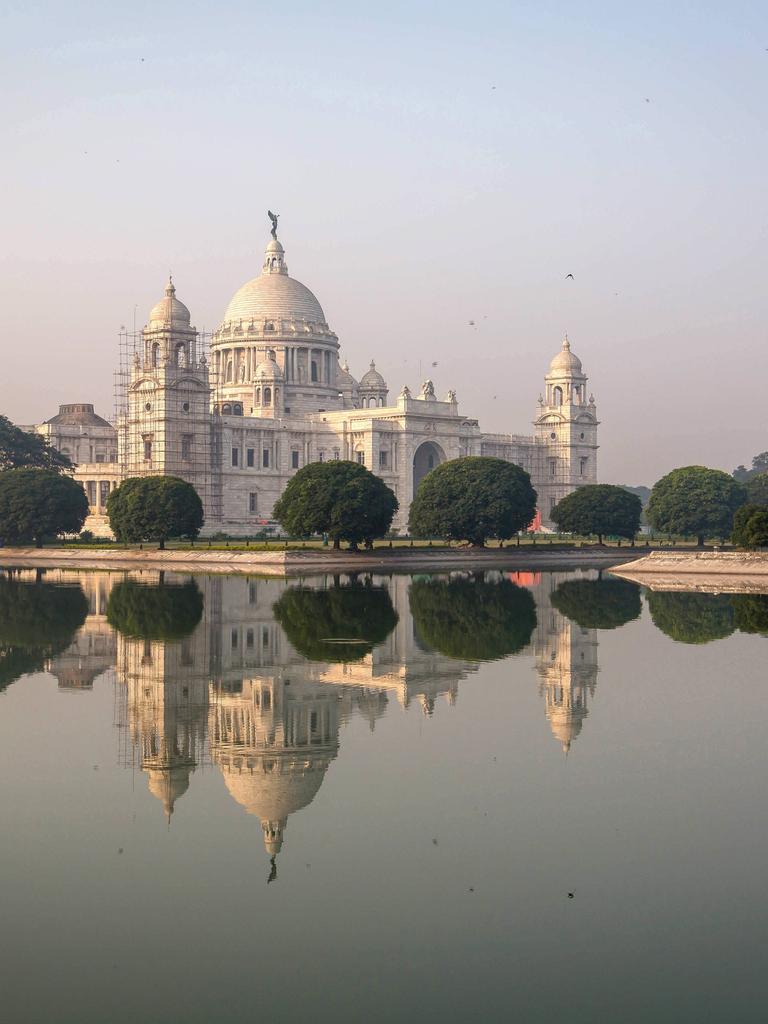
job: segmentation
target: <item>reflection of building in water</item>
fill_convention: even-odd
[[[598,670],[597,631],[581,627],[558,611],[551,602],[551,594],[564,579],[574,577],[573,573],[552,573],[544,575],[534,589],[537,605],[537,626],[533,645],[539,682],[539,692],[544,697],[546,713],[553,734],[567,754],[573,741],[581,731],[584,719],[588,716],[588,698],[594,695]]]
[[[260,818],[267,852],[274,857],[281,849],[288,816],[306,806],[313,800],[339,747],[340,707],[339,693],[333,688],[299,678],[269,676],[244,680],[237,693],[220,688],[212,698],[209,722],[209,742],[212,759],[222,772],[226,786],[233,797],[248,813]]]
[[[122,763],[136,764],[148,775],[150,792],[161,802],[169,821],[177,799],[187,791],[192,773],[203,758],[208,704],[208,666],[207,633],[203,621],[189,637],[175,641],[136,639],[118,634],[117,653],[117,676],[124,685],[118,707],[118,726],[122,731]]]
[[[107,572],[89,572],[61,569],[23,569],[15,572],[15,578],[31,584],[40,579],[50,584],[77,585],[81,588],[88,602],[88,612],[85,622],[75,634],[71,644],[62,652],[47,660],[45,669],[57,679],[59,690],[73,692],[92,689],[94,681],[100,675],[113,669],[115,663],[116,641],[115,634],[106,619],[106,607],[111,588],[122,574]]]
[[[357,662],[333,664],[308,661],[297,652],[272,613],[273,605],[295,581],[229,576],[198,577],[204,595],[203,619],[188,638],[171,641],[135,639],[113,634],[105,622],[105,603],[116,574],[77,574],[91,602],[92,613],[69,651],[51,662],[60,679],[89,680],[116,659],[122,762],[139,766],[148,776],[149,788],[171,815],[176,800],[187,790],[194,769],[209,759],[221,771],[232,798],[261,821],[267,851],[274,856],[282,845],[288,817],[312,802],[339,747],[341,726],[358,714],[373,728],[391,700],[432,713],[440,697],[453,704],[461,681],[479,668],[476,663],[460,661],[427,649],[417,634],[409,606],[409,576],[375,580],[386,587],[398,617],[397,625],[385,640]],[[549,726],[566,751],[581,730],[598,674],[596,630],[578,627],[553,607],[550,594],[569,573],[511,577],[532,590],[537,602],[537,627],[529,651],[534,657]],[[331,587],[333,580],[329,577],[310,580],[312,587]],[[155,583],[155,574],[142,574],[145,581]]]
[[[64,582],[78,582],[88,599],[89,609],[86,620],[67,649],[47,662],[46,669],[57,679],[59,688],[65,691],[92,689],[94,680],[103,673],[113,669],[116,655],[116,640],[114,632],[107,622],[106,609],[109,593],[118,575],[82,572],[76,573],[59,571],[54,576]],[[45,579],[54,582],[53,576],[47,573]]]

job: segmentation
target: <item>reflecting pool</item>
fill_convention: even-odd
[[[242,576],[24,570],[0,573],[0,810],[3,822],[0,934],[3,1021],[73,1022],[371,1021],[762,1021],[768,900],[767,679],[768,596],[650,591],[597,571],[334,577],[282,580]]]

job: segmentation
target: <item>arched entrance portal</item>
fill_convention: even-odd
[[[442,448],[434,442],[429,441],[421,444],[417,449],[414,455],[413,466],[413,491],[414,497],[422,479],[433,469],[446,460],[446,456]]]

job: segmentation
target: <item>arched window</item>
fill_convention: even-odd
[[[231,404],[225,403],[222,407],[222,415],[232,415],[232,409]]]
[[[263,390],[263,404],[268,407],[271,403],[272,396],[271,393],[271,389],[269,386],[265,386]]]
[[[278,389],[276,386],[274,389],[274,403],[277,404],[278,398]]]
[[[239,416],[243,416],[243,408],[241,404],[238,403],[233,406],[233,414]]]
[[[318,369],[316,361],[312,359],[311,366],[311,382],[318,382]]]
[[[151,353],[151,363],[152,367],[156,368],[159,363],[159,349],[160,347],[158,342],[154,342],[152,346]]]
[[[556,386],[553,390],[553,402],[555,406],[561,406],[563,403],[563,391],[560,386]]]
[[[187,363],[186,350],[183,343],[179,343],[176,347],[175,354],[175,359],[177,367],[185,367]]]
[[[257,405],[261,405],[261,389],[262,388],[258,387],[255,390],[255,401]]]
[[[226,362],[225,382],[233,382],[233,363],[231,359]]]

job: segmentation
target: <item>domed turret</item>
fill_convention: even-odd
[[[348,364],[345,359],[345,362],[337,367],[336,374],[336,379],[338,390],[342,397],[345,408],[358,408],[360,403],[359,383],[350,373]]]
[[[376,370],[375,362],[371,361],[369,370],[361,377],[359,388],[360,399],[362,408],[371,407],[385,407],[387,399],[388,388],[382,375]]]
[[[563,341],[561,349],[550,363],[549,374],[554,375],[568,374],[573,375],[582,375],[582,365],[581,361],[571,350],[570,343],[566,334]]]
[[[176,290],[171,277],[166,285],[164,298],[159,301],[151,310],[149,316],[149,326],[169,325],[185,327],[189,327],[191,322],[190,312],[186,305],[176,298]]]

